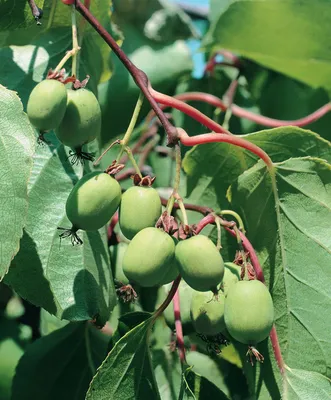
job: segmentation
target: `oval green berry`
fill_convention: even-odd
[[[129,281],[125,275],[123,271],[123,258],[128,246],[128,244],[124,242],[119,242],[116,246],[112,246],[111,250],[112,252],[112,265],[114,266],[113,273],[114,279],[122,283],[125,285],[129,284]]]
[[[80,229],[88,231],[98,230],[108,222],[118,208],[121,198],[121,188],[118,182],[111,176],[103,172],[94,171],[86,175],[77,182],[68,197],[66,205],[66,210],[67,216],[76,230]]]
[[[67,90],[63,83],[56,80],[47,79],[37,84],[31,93],[27,105],[27,114],[31,124],[41,131],[46,131],[57,128],[60,124],[66,112],[67,98]]]
[[[144,287],[157,286],[166,274],[173,263],[174,258],[175,244],[171,236],[164,232],[154,227],[148,227],[137,233],[129,244],[123,258],[123,272],[131,282],[135,282]]]
[[[78,148],[92,141],[100,134],[101,126],[101,110],[97,99],[93,93],[86,89],[82,88],[77,90],[73,90],[69,89],[67,92],[68,96],[67,104],[65,114],[60,125],[56,130],[56,134],[58,138],[63,144],[72,148]]]
[[[212,336],[225,330],[224,311],[224,305],[225,297],[223,293],[219,292],[216,297],[212,292],[194,292],[192,297],[191,304],[190,313],[192,321],[196,331],[199,333]]]
[[[175,253],[178,264],[179,271],[185,281],[194,289],[198,291],[205,291],[214,290],[216,287],[222,280],[224,273],[224,265],[222,257],[216,247],[210,239],[202,235],[198,235],[182,241],[177,244]]]
[[[230,335],[236,340],[244,344],[253,345],[267,338],[273,325],[274,317],[274,311],[272,298],[266,286],[261,282],[256,279],[251,281],[241,281],[231,287],[225,301],[225,324]]]
[[[148,227],[154,227],[162,211],[161,201],[158,193],[154,188],[134,186],[128,189],[122,196],[119,212],[119,222],[121,230],[125,237],[130,240],[141,230]]]

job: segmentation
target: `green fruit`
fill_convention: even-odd
[[[231,262],[226,262],[225,265],[225,270],[222,285],[221,285],[224,292],[225,296],[227,296],[228,292],[233,285],[237,283],[240,279],[241,271],[241,267]]]
[[[30,94],[27,106],[27,114],[31,124],[41,131],[46,131],[57,128],[60,124],[66,112],[67,96],[67,90],[63,83],[56,80],[47,79],[37,84]]]
[[[198,291],[205,291],[214,290],[216,287],[222,280],[224,273],[224,265],[222,257],[213,242],[205,236],[201,235],[198,235],[182,241],[177,244],[175,253],[180,273],[185,281],[194,289]]]
[[[125,237],[131,240],[138,232],[147,227],[154,227],[162,211],[161,201],[157,191],[152,188],[135,186],[130,188],[123,194],[119,211],[119,222],[121,230]]]
[[[157,286],[169,270],[174,261],[175,243],[171,236],[164,232],[154,227],[148,227],[137,233],[129,244],[123,258],[123,271],[124,273],[130,281],[135,282],[144,287]]]
[[[194,291],[185,281],[181,280],[178,290],[179,290],[180,311],[181,315],[181,321],[184,335],[188,335],[195,332],[192,322],[190,314],[191,301]],[[166,322],[170,329],[175,330],[175,324],[173,303],[170,304],[163,313]],[[167,293],[168,293],[172,285],[167,285],[166,288]]]
[[[123,242],[119,242],[116,246],[113,246],[113,250],[112,253],[113,257],[113,261],[112,263],[114,266],[114,278],[125,285],[129,284],[129,282],[123,271],[123,258],[128,246],[128,244]]]
[[[224,305],[225,297],[223,293],[219,292],[216,297],[212,292],[194,292],[192,298],[190,311],[192,320],[196,331],[199,333],[212,336],[225,330],[224,313]]]
[[[56,134],[59,140],[65,145],[74,148],[78,148],[87,143],[91,142],[100,134],[101,128],[101,110],[97,99],[94,94],[86,89],[82,88],[81,89],[75,90],[68,89],[67,93],[68,97],[66,111],[61,123],[56,130]]]
[[[80,229],[88,231],[98,230],[108,222],[118,208],[121,198],[121,188],[118,182],[111,176],[103,172],[96,171],[87,174],[77,182],[69,195],[66,205],[66,210],[67,216],[76,230]]]
[[[241,281],[230,288],[225,303],[225,323],[228,331],[233,338],[244,344],[253,345],[262,341],[269,335],[274,321],[274,311],[272,298],[266,286],[261,282],[257,280],[250,281]]]

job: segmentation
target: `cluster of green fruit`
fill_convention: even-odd
[[[255,280],[240,280],[241,267],[231,263],[224,263],[220,254],[213,242],[205,236],[199,235],[178,242],[166,233],[155,228],[145,228],[135,235],[129,245],[125,245],[122,254],[117,256],[116,275],[124,284],[130,283],[137,283],[141,286],[145,287],[168,284],[180,274],[183,278],[179,287],[181,318],[184,334],[189,334],[194,331],[207,336],[213,336],[220,333],[230,340],[232,338],[242,343],[252,346],[264,340],[270,333],[274,319],[273,301],[267,288],[262,282]],[[164,313],[169,327],[174,328],[174,312],[169,306]]]
[[[101,126],[101,110],[97,99],[93,93],[85,88],[73,89],[69,89],[60,81],[53,79],[47,79],[37,84],[30,94],[27,106],[27,114],[32,125],[36,128],[43,134],[50,130],[54,130],[59,140],[65,145],[72,148],[76,152],[81,153],[82,146],[94,140],[100,134]]]
[[[231,341],[232,338],[241,343],[252,346],[262,341],[267,338],[273,325],[274,317],[273,301],[269,292],[265,285],[261,282],[257,280],[240,280],[240,268],[232,263],[226,263],[225,268],[225,273],[223,281],[216,296],[210,292],[201,292],[193,290],[189,285],[182,281],[179,287],[179,292],[181,319],[184,335],[189,335],[194,332],[208,336],[218,335],[220,333],[227,339]],[[164,313],[165,319],[170,328],[174,329],[174,315],[172,307],[168,307]]]
[[[156,223],[162,211],[161,200],[156,190],[150,187],[134,186],[127,190],[123,195],[120,184],[109,174],[101,171],[93,171],[83,176],[75,185],[69,195],[66,204],[66,213],[68,218],[72,224],[72,228],[67,231],[62,237],[73,235],[79,230],[91,231],[95,231],[106,225],[111,219],[119,206],[119,222],[122,232],[126,238],[130,240],[139,232],[145,228],[149,227],[153,227]]]

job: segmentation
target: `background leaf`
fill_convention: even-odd
[[[277,191],[278,195],[274,199],[270,177],[261,162],[240,176],[237,182],[232,185],[230,196],[234,208],[244,218],[248,236],[258,254],[274,302],[275,312],[275,321],[285,363],[291,368],[318,373],[330,379],[331,346],[327,328],[331,322],[328,311],[331,295],[329,282],[331,278],[330,268],[331,256],[331,245],[329,232],[331,221],[331,166],[324,161],[308,157],[287,160],[275,166]],[[271,363],[266,370],[250,374],[250,383],[255,380],[255,390],[259,399],[269,398],[273,392],[274,379],[279,380],[279,374],[272,355]],[[265,343],[257,348],[264,354],[268,351],[272,354],[272,348]]]
[[[0,147],[1,157],[0,162],[1,202],[0,225],[6,229],[1,229],[0,234],[0,281],[7,272],[11,261],[19,249],[19,241],[22,236],[28,208],[27,185],[32,166],[35,143],[34,134],[26,115],[24,114],[22,104],[16,93],[10,91],[0,85]]]
[[[255,164],[257,160],[255,156],[251,153],[247,152],[240,148],[223,143],[214,143],[195,147],[187,152],[183,162],[183,168],[187,175],[187,192],[186,196],[190,202],[197,204],[202,204],[217,209],[224,209],[228,207],[228,202],[225,196],[228,188],[235,179],[248,168]],[[282,127],[265,130],[242,136],[244,138],[259,146],[266,151],[274,162],[283,161],[291,157],[299,157],[311,155],[325,159],[331,163],[331,147],[330,143],[312,132],[295,127]]]
[[[317,373],[302,370],[292,369],[288,368],[286,374],[287,386],[288,394],[288,398],[300,400],[308,400],[331,399],[331,390],[330,381],[322,375]]]
[[[97,318],[101,325],[107,321],[116,301],[110,265],[110,260],[105,229],[96,232],[80,233],[84,242],[82,246],[72,247],[70,240],[60,242],[57,226],[71,227],[65,216],[65,204],[68,196],[73,186],[82,175],[81,166],[72,167],[67,159],[68,155],[63,147],[51,133],[46,139],[51,141],[49,146],[39,146],[34,160],[34,164],[29,183],[29,211],[24,235],[21,241],[21,249],[12,264],[13,272],[6,277],[6,281],[20,296],[41,307],[60,318],[77,321]]]
[[[233,0],[229,6],[214,25],[204,39],[203,45],[215,48],[225,48],[257,62],[264,66],[275,70],[302,81],[314,87],[324,87],[331,90],[331,53],[329,49],[327,39],[330,35],[331,18],[329,2],[322,0],[316,0],[312,2],[308,0],[289,0],[251,1]],[[312,16],[318,16],[318,23],[312,23]]]
[[[112,398],[134,399],[138,400],[147,398],[152,400],[160,398],[151,363],[148,345],[148,333],[150,328],[151,320],[149,319],[139,325],[129,332],[118,341],[98,370],[91,384],[87,394],[86,399],[91,399],[104,400]]]
[[[79,399],[83,399],[85,395],[92,376],[91,368],[96,369],[103,359],[106,353],[108,338],[87,323],[77,323],[68,325],[36,341],[28,347],[25,353],[21,359],[17,368],[13,383],[12,400],[18,399],[22,400],[39,399],[57,399],[61,398],[65,400]]]

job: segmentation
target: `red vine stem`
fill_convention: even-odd
[[[231,107],[233,115],[235,115],[240,118],[244,118],[252,121],[258,124],[270,127],[291,126],[296,126],[301,127],[310,124],[319,119],[329,112],[331,111],[331,103],[327,103],[312,113],[302,118],[295,120],[280,120],[263,116],[256,114],[244,109],[234,103]],[[223,101],[216,96],[207,93],[197,92],[189,92],[181,94],[175,96],[177,100],[186,101],[202,101],[221,109],[222,111],[226,111],[228,107]]]
[[[191,106],[186,107],[173,100],[178,100],[182,102],[191,101],[199,101],[207,103],[217,108],[219,108],[223,111],[227,110],[228,106],[218,97],[208,93],[198,92],[189,92],[181,94],[173,96],[171,104],[169,99],[161,99],[162,101],[157,100],[157,97],[154,98],[162,104],[163,104],[163,108],[169,106],[177,109],[194,118],[197,111],[199,114],[200,122],[207,127],[215,132],[220,132],[212,127],[218,128],[221,126],[212,120],[213,124],[209,121],[207,126],[207,118],[210,119]],[[231,105],[231,108],[233,115],[250,120],[260,125],[263,125],[269,127],[294,126],[301,127],[311,124],[331,111],[331,103],[327,103],[312,113],[302,118],[295,120],[281,120],[267,117],[253,113],[235,104]],[[154,113],[152,110],[147,117],[148,121],[153,118]]]
[[[179,138],[182,144],[188,146],[193,146],[201,144],[220,142],[223,142],[232,144],[246,149],[253,153],[263,160],[267,166],[270,171],[273,167],[273,163],[268,154],[264,152],[261,148],[250,142],[238,136],[230,135],[217,135],[214,133],[210,133],[189,137],[185,131],[181,128],[177,128]]]
[[[164,106],[168,106],[176,109],[183,112],[213,131],[217,133],[222,133],[226,134],[231,135],[231,133],[216,122],[195,108],[187,104],[182,101],[176,96],[172,97],[156,91],[150,87],[150,92],[156,101]]]
[[[81,1],[75,0],[75,5],[76,9],[89,23],[103,39],[113,51],[131,75],[137,85],[143,93],[161,122],[167,134],[169,146],[174,146],[178,141],[176,128],[172,125],[150,92],[151,87],[148,78],[144,72],[138,68],[132,63],[124,52],[119,46],[114,39],[108,32],[85,6]]]
[[[174,295],[173,300],[174,315],[176,335],[178,348],[180,361],[182,363],[186,362],[185,351],[183,332],[181,320],[180,309],[180,303],[179,290],[177,290]]]

